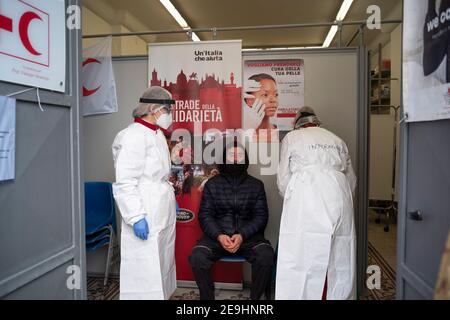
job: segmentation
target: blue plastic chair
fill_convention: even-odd
[[[243,256],[235,255],[225,255],[219,260],[222,262],[246,262],[246,260]]]
[[[243,256],[237,255],[233,255],[229,254],[231,255],[223,255],[219,261],[223,262],[236,263],[242,263],[246,262],[246,260]],[[269,281],[269,282],[265,290],[265,294],[266,300],[271,300],[272,281]],[[272,277],[273,279],[273,275],[272,273]]]
[[[86,247],[86,252],[92,252],[103,246],[108,245],[108,252],[105,270],[104,285],[106,285],[109,275],[110,265],[116,230],[116,220],[114,200],[112,190],[112,184],[108,182],[85,182],[85,203]]]

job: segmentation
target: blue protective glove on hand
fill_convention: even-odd
[[[145,218],[143,218],[134,224],[133,227],[134,232],[137,237],[143,240],[147,240],[149,232],[149,229],[148,224]]]

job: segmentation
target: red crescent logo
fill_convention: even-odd
[[[38,19],[42,21],[42,18],[38,16],[35,12],[28,11],[22,16],[19,22],[19,32],[21,40],[24,46],[31,54],[36,55],[36,56],[41,55],[41,53],[35,50],[31,44],[29,37],[29,25],[33,19]]]
[[[83,96],[86,97],[91,95],[98,91],[100,89],[101,85],[94,89],[87,89],[84,85],[83,88]],[[89,58],[84,61],[83,60],[82,66],[84,67],[89,64],[93,63],[97,63],[100,64],[102,63],[98,60],[93,58]]]

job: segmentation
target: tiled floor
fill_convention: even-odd
[[[384,228],[386,224],[386,218],[383,214],[381,217],[381,222],[382,223],[378,224],[374,221],[378,218],[378,214],[371,210],[369,212],[368,239],[376,249],[389,264],[392,268],[392,269],[396,270],[397,238],[397,226],[395,222],[395,218],[391,218],[390,223],[390,228],[389,232],[385,232]]]
[[[370,243],[369,247],[369,263],[380,265],[383,272],[383,280],[382,289],[375,292],[369,292],[367,296],[362,299],[379,300],[395,299],[395,282],[397,227],[395,223],[391,223],[389,232],[384,232],[385,222],[385,217],[382,215],[381,224],[377,224],[375,220],[378,216],[374,211],[369,212],[368,238]],[[88,281],[88,293],[89,299],[98,300],[114,300],[119,298],[119,283],[118,279],[110,279],[107,286],[103,289],[103,282],[101,278],[90,278]],[[216,290],[216,300],[248,300],[250,295],[249,288],[242,291]],[[198,289],[186,288],[178,288],[171,299],[174,300],[199,300]],[[274,297],[274,291],[271,296]]]
[[[119,279],[109,279],[106,287],[103,287],[103,278],[96,278],[88,277],[88,300],[119,300]],[[249,300],[250,295],[250,291],[248,288],[241,291],[231,290],[221,290],[217,289],[215,292],[216,300]],[[190,288],[178,288],[172,296],[170,300],[199,300],[199,293],[198,289]],[[272,297],[274,297],[274,292],[272,292]]]
[[[382,283],[380,289],[369,290],[360,298],[364,300],[390,300],[395,299],[395,272],[390,265],[369,241],[368,254],[368,261],[369,265],[376,265],[380,267],[382,273],[381,276]],[[119,298],[119,280],[116,278],[109,280],[107,286],[103,288],[103,278],[98,278],[88,277],[88,299],[93,300],[115,300]],[[216,296],[216,300],[248,300],[250,293],[248,288],[242,291],[222,290],[217,289],[215,292]],[[199,300],[199,294],[197,289],[189,288],[178,288],[170,300]],[[378,237],[375,237],[375,241],[382,242],[383,237],[381,233],[378,233]],[[273,290],[272,292],[272,300],[275,296]],[[378,228],[377,225],[372,227]]]
[[[250,294],[250,289],[244,289],[243,291],[221,290],[215,290],[215,300],[249,300]],[[171,298],[171,300],[199,300],[199,293],[198,289],[186,288],[178,288],[174,294]]]

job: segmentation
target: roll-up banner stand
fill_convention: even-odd
[[[176,251],[177,281],[193,281],[194,279],[188,259],[198,239],[203,236],[198,219],[198,214],[204,186],[207,180],[219,173],[215,164],[205,164],[201,153],[207,143],[212,141],[218,136],[222,137],[228,129],[241,129],[241,113],[242,71],[241,40],[236,41],[216,41],[149,44],[149,86],[162,86],[170,92],[176,102],[173,112],[173,139],[170,143],[172,170],[170,180],[174,186],[179,209],[177,217]],[[214,282],[227,284],[226,287],[237,284],[242,287],[242,263],[218,262],[212,271]],[[201,158],[196,157],[199,153]]]

